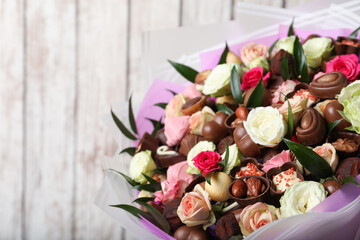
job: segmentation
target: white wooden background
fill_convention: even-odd
[[[0,239],[126,239],[124,231],[115,221],[103,213],[93,205],[94,198],[103,180],[103,174],[99,156],[113,154],[116,148],[115,142],[104,127],[100,119],[101,115],[108,112],[112,103],[128,99],[129,92],[134,92],[141,79],[141,32],[158,29],[213,23],[234,19],[233,10],[237,0],[0,0],[0,168]],[[258,3],[280,7],[291,7],[301,3],[297,0],[248,0],[248,2]]]

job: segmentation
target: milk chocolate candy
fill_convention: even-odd
[[[174,232],[180,227],[184,225],[181,221],[177,214],[177,210],[179,205],[180,205],[181,199],[175,199],[166,204],[164,209],[163,214],[167,221],[168,221],[172,232]]]
[[[271,72],[276,75],[281,75],[281,63],[286,54],[288,58],[288,65],[289,73],[294,73],[295,71],[295,61],[293,55],[292,55],[284,50],[282,49],[280,49],[272,59],[271,62]]]
[[[166,145],[167,139],[164,132],[165,132],[165,131],[164,127],[163,129],[158,130],[155,137],[161,145]]]
[[[327,139],[327,142],[332,144],[336,150],[340,160],[352,157],[360,156],[360,135],[353,132],[349,132],[333,131]]]
[[[216,235],[219,239],[223,240],[227,240],[228,239],[232,236],[236,236],[241,234],[241,232],[238,221],[236,219],[234,214],[232,213],[230,213],[220,218],[216,223]]]
[[[310,83],[309,88],[310,92],[315,96],[322,99],[331,99],[335,98],[336,95],[340,93],[342,89],[348,85],[348,81],[344,74],[340,71],[336,71],[334,72],[327,73],[315,79]]]
[[[181,111],[184,115],[188,115],[190,116],[198,111],[201,111],[202,109],[205,105],[206,101],[206,97],[204,96],[199,96],[201,97],[196,97],[189,100],[182,106]]]
[[[314,109],[312,108],[307,108],[300,117],[300,121],[296,129],[296,137],[301,144],[308,145],[312,145],[320,143],[324,138],[326,133],[326,126],[325,121],[321,115]]]
[[[162,168],[166,168],[182,161],[184,161],[186,160],[186,156],[181,154],[177,152],[165,145],[163,145],[157,149],[155,155],[154,154],[154,159],[158,167]]]
[[[334,100],[326,105],[324,112],[324,116],[327,123],[330,123],[336,121],[340,119],[343,119],[340,123],[335,126],[335,129],[339,131],[344,131],[345,128],[351,126],[351,124],[340,115],[338,111],[343,111],[344,107],[336,100]]]
[[[232,136],[228,136],[224,138],[219,142],[218,146],[217,144],[217,149],[219,154],[223,154],[226,150],[226,142],[229,147],[233,144],[234,144],[234,140]]]
[[[187,134],[181,141],[180,146],[179,153],[185,155],[186,157],[189,152],[198,142],[206,140],[205,139],[205,138],[201,136],[191,134]]]
[[[234,140],[240,151],[244,154],[249,157],[252,157],[257,156],[261,154],[260,148],[258,146],[250,137],[247,133],[243,125],[244,124],[239,124],[234,131],[233,136]]]
[[[177,240],[205,240],[209,239],[209,235],[203,230],[202,226],[195,226],[193,227],[183,226],[176,230],[174,237]]]
[[[360,172],[360,158],[354,157],[352,158],[348,158],[342,161],[338,166],[336,171],[336,175],[337,179],[341,182],[345,177],[352,176],[356,177]]]
[[[333,194],[335,192],[340,189],[341,185],[338,181],[334,180],[328,180],[326,181],[322,184],[327,192],[328,192],[329,195]]]
[[[227,135],[227,130],[225,125],[225,121],[228,115],[227,114],[222,112],[218,112],[217,114],[216,112],[214,119],[211,121],[205,123],[203,127],[202,132],[203,136],[206,140],[214,142],[215,144],[217,143],[223,138]]]
[[[269,79],[268,81],[267,88],[271,91],[269,92],[274,93],[282,84],[283,83],[285,82],[283,78],[279,75],[272,74]]]
[[[341,36],[340,37],[339,36],[335,42],[335,48],[334,46],[335,51],[336,56],[337,55],[352,54],[352,53],[357,55],[357,57],[360,53],[360,40],[352,38]]]
[[[137,153],[142,151],[149,150],[151,151],[153,158],[155,154],[158,147],[158,140],[154,137],[146,132],[145,132],[140,141],[137,147],[136,152]]]
[[[263,96],[261,104],[261,106],[268,106],[270,104],[271,98],[271,92],[266,88],[264,88]],[[257,86],[255,86],[246,91],[244,98],[244,105],[247,106],[247,103],[251,95],[256,87]]]

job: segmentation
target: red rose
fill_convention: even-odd
[[[358,58],[355,54],[349,54],[347,55],[343,55],[337,56],[326,64],[326,73],[337,71],[341,71],[347,78],[350,82],[357,80],[358,77],[360,72],[360,66]]]
[[[202,173],[204,177],[208,174],[206,173],[212,172],[216,170],[220,170],[221,169],[218,163],[221,161],[221,157],[219,153],[211,151],[202,151],[191,160],[194,161],[195,168],[196,166]]]
[[[261,77],[262,77],[264,84],[265,87],[267,84],[267,80],[268,80],[270,76],[270,72],[268,72],[264,77],[263,74],[263,68],[259,66],[251,69],[243,75],[241,86],[242,90],[244,91],[249,89],[257,85]]]

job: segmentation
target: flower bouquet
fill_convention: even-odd
[[[356,38],[360,28],[353,31],[346,29],[326,33],[294,29],[292,24],[276,35],[224,47],[199,54],[203,69],[199,72],[190,67],[175,61],[168,61],[184,79],[190,80],[186,86],[156,80],[145,97],[136,120],[129,100],[129,119],[131,130],[125,126],[119,115],[112,111],[111,118],[123,135],[134,141],[134,147],[123,148],[118,159],[127,154],[132,158],[127,162],[117,162],[116,168],[111,165],[107,181],[129,190],[129,196],[124,196],[124,201],[132,204],[113,202],[105,210],[112,215],[124,211],[133,218],[140,218],[143,225],[159,238],[170,239],[267,239],[311,238],[318,239],[330,234],[329,239],[341,237],[347,239],[359,237],[360,190],[358,186],[360,167],[360,94],[359,65],[360,41]],[[139,238],[143,233],[140,223],[136,221]],[[98,194],[98,200],[110,192],[104,190]]]

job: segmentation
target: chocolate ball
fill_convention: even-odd
[[[213,120],[214,121],[210,121],[204,124],[202,131],[203,136],[206,140],[211,141],[215,143],[218,143],[221,139],[227,135],[227,131],[224,125],[223,126],[223,127]]]
[[[195,79],[195,83],[201,85],[203,85],[205,81],[210,74],[212,70],[205,70],[201,72],[196,75]]]
[[[239,224],[233,213],[230,213],[220,218],[216,223],[216,235],[219,239],[224,240],[230,239],[232,235],[233,236],[236,236],[241,234],[241,230],[239,226]]]
[[[321,115],[314,109],[313,108],[309,108],[304,111],[300,117],[300,122],[297,127],[296,130],[296,137],[301,144],[308,145],[312,145],[320,143],[324,138],[326,134],[326,126],[325,121]]]
[[[190,227],[186,226],[183,226],[179,228],[175,231],[174,238],[177,240],[207,240],[209,236],[208,235],[202,228],[201,226]]]
[[[232,186],[232,194],[233,196],[238,198],[242,198],[246,197],[248,189],[246,183],[241,179],[237,179]]]
[[[264,88],[263,96],[261,104],[261,106],[268,106],[270,104],[271,98],[271,92],[266,88]],[[248,101],[251,95],[256,87],[257,86],[255,86],[246,91],[244,98],[244,105],[247,106]]]
[[[340,190],[341,185],[338,181],[334,180],[329,180],[325,181],[322,185],[323,185],[325,189],[329,194],[330,195],[337,191],[339,188]]]
[[[336,95],[340,93],[342,89],[348,85],[348,81],[344,74],[340,71],[337,71],[333,72],[327,73],[315,79],[310,83],[309,88],[310,92],[315,96],[321,99],[334,99]]]
[[[213,121],[220,125],[221,127],[225,127],[225,121],[228,116],[229,115],[223,112],[217,112],[214,117]]]
[[[339,113],[338,111],[343,111],[344,107],[336,100],[327,104],[325,108],[324,113],[325,120],[329,123],[336,121],[343,118]],[[335,129],[339,131],[344,131],[345,128],[351,126],[351,125],[348,121],[344,119],[340,123],[336,125]]]

